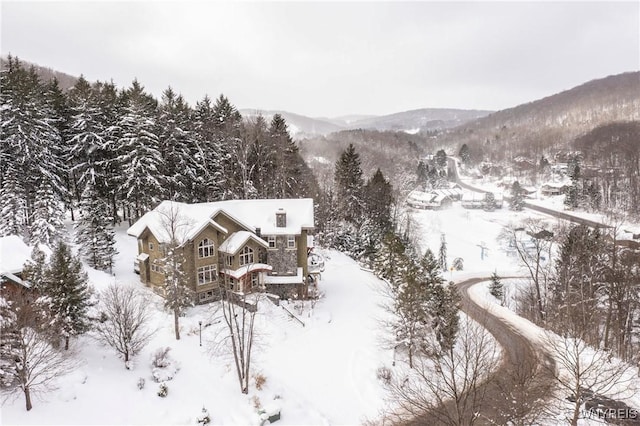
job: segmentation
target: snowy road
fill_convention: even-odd
[[[469,293],[471,287],[484,281],[489,278],[471,278],[457,283],[462,299],[462,310],[468,315],[487,329],[495,338],[502,347],[504,356],[500,365],[489,379],[477,389],[477,395],[482,395],[484,402],[478,414],[478,421],[474,424],[485,425],[506,424],[517,420],[528,413],[528,402],[538,399],[542,400],[551,393],[553,382],[552,372],[555,368],[554,359],[537,344],[511,323],[476,302]],[[434,424],[434,415],[430,413],[423,418],[418,418],[411,424]],[[455,410],[454,404],[438,409]]]

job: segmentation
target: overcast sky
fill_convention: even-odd
[[[585,2],[551,3],[494,2],[450,3],[426,2],[397,3],[287,2],[276,3],[182,2],[1,2],[1,51],[73,75],[84,74],[88,80],[112,80],[120,87],[128,86],[135,77],[157,98],[169,84],[192,104],[207,94],[215,98],[222,92],[239,108],[279,109],[314,116],[336,116],[346,114],[384,114],[426,107],[499,110],[532,101],[597,78],[640,69],[640,2]]]

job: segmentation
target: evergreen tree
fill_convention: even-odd
[[[16,168],[17,164],[11,162],[2,177],[2,184],[0,188],[0,236],[14,235],[23,236],[27,234],[27,220],[26,216],[27,210],[24,197],[25,189],[22,183],[24,181],[20,170]]]
[[[549,162],[547,158],[543,155],[542,155],[539,162],[539,168],[543,171],[549,166]]]
[[[416,174],[416,179],[417,185],[421,187],[425,185],[426,185],[428,177],[429,167],[421,160],[420,160],[417,167]]]
[[[224,191],[223,195],[223,199],[235,199],[241,197],[243,185],[240,171],[232,154],[238,149],[237,146],[240,142],[242,127],[242,117],[234,105],[222,94],[217,99],[212,108],[213,137],[221,147],[221,162],[224,182],[223,187]]]
[[[581,194],[582,192],[580,184],[581,171],[578,158],[574,158],[569,162],[568,171],[568,175],[571,179],[571,185],[567,187],[565,194],[565,198],[564,203],[566,207],[570,209],[574,209],[578,207],[581,203]]]
[[[447,262],[447,247],[446,238],[444,233],[442,233],[441,236],[441,243],[439,251],[439,266],[442,271],[447,271],[448,267]]]
[[[495,271],[491,276],[491,283],[489,288],[490,294],[500,301],[502,304],[504,296],[504,287],[499,277]]]
[[[442,149],[441,149],[436,152],[435,159],[436,164],[438,168],[442,170],[442,169],[446,170],[447,164],[447,156],[446,152]]]
[[[428,311],[432,320],[432,326],[442,353],[443,352],[450,350],[455,343],[456,337],[459,330],[459,319],[458,312],[461,299],[457,289],[454,283],[450,282],[448,286],[438,285],[434,285]]]
[[[365,211],[368,217],[373,223],[375,227],[379,230],[378,235],[384,235],[392,226],[391,209],[394,201],[392,187],[388,180],[385,179],[379,167],[372,177],[367,183],[364,188],[364,197]]]
[[[31,288],[37,291],[46,288],[46,277],[47,265],[45,253],[36,245],[32,250],[31,257],[25,264],[23,268],[22,276],[25,281],[29,282]]]
[[[512,210],[517,211],[521,211],[524,207],[524,201],[523,190],[518,181],[516,181],[512,184],[511,191],[511,199],[510,206]]]
[[[30,228],[30,240],[32,244],[43,244],[49,246],[60,239],[64,225],[64,213],[61,208],[61,201],[55,193],[51,184],[47,181],[43,181],[37,190],[34,205],[34,212],[32,222]]]
[[[123,174],[123,180],[120,191],[126,204],[133,216],[130,221],[138,218],[145,212],[151,209],[158,200],[162,190],[159,173],[162,168],[162,158],[159,151],[155,114],[155,105],[151,97],[145,93],[142,86],[134,80],[132,86],[127,92],[126,96],[128,102],[123,114],[118,123],[120,138],[118,142],[119,161]]]
[[[351,143],[348,148],[343,152],[336,164],[334,178],[336,191],[337,209],[336,213],[340,219],[356,224],[360,224],[363,219],[363,181],[360,157]]]
[[[43,294],[48,300],[51,330],[55,333],[60,333],[65,341],[65,349],[68,349],[70,337],[84,333],[91,327],[88,315],[88,309],[92,305],[90,288],[87,283],[87,277],[78,258],[72,255],[70,248],[65,243],[59,242],[51,255],[50,263],[45,273],[45,285],[43,289]]]
[[[0,197],[3,201],[1,218],[3,232],[21,230],[35,235],[36,241],[48,243],[59,235],[60,227],[59,219],[62,215],[63,208],[60,201],[65,193],[62,177],[65,171],[58,152],[61,139],[59,130],[55,125],[58,119],[55,115],[49,95],[48,88],[40,82],[35,69],[25,70],[17,59],[9,57],[6,69],[0,74],[2,89],[0,96],[0,123],[2,130],[0,134]],[[41,188],[41,182],[46,182],[46,188]],[[36,221],[35,229],[31,228]]]
[[[459,156],[461,159],[463,165],[468,166],[470,165],[471,156],[470,155],[470,151],[468,146],[465,142],[461,147],[459,151]]]
[[[191,149],[191,155],[195,163],[203,166],[203,173],[197,177],[195,184],[195,199],[199,201],[218,201],[224,199],[226,188],[225,162],[227,161],[227,151],[223,148],[218,125],[215,121],[213,106],[209,97],[205,96],[195,107],[193,122],[193,128],[195,139]]]
[[[112,271],[114,258],[117,253],[115,246],[115,234],[110,224],[112,219],[109,214],[109,209],[107,203],[99,195],[92,184],[88,184],[82,195],[81,210],[81,216],[79,221],[75,224],[76,233],[75,242],[80,245],[80,252],[90,266],[96,269]]]
[[[159,113],[158,122],[160,127],[159,140],[159,150],[163,161],[161,172],[163,176],[162,198],[190,202],[194,197],[194,182],[198,180],[198,176],[203,170],[203,163],[197,163],[191,155],[195,144],[195,137],[193,132],[189,130],[190,109],[181,95],[177,95],[170,87],[163,92]]]
[[[274,158],[275,162],[274,167],[273,188],[270,196],[274,198],[294,198],[304,196],[308,192],[305,186],[305,177],[303,173],[304,162],[300,156],[298,147],[292,139],[288,131],[285,119],[279,114],[274,114],[268,130],[271,141],[271,146],[275,149],[275,154]]]

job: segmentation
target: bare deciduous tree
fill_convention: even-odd
[[[165,232],[169,242],[161,245],[165,254],[163,259],[165,307],[169,309],[173,312],[174,320],[174,329],[176,340],[180,340],[179,318],[182,314],[185,308],[193,305],[195,297],[193,291],[189,286],[189,281],[183,270],[184,261],[183,250],[182,246],[186,240],[186,234],[191,224],[186,217],[180,214],[178,204],[171,203],[167,206],[157,211],[160,216],[161,228],[163,232]]]
[[[150,318],[149,301],[136,287],[112,284],[101,294],[100,307],[104,316],[104,320],[98,324],[96,328],[100,340],[111,347],[124,358],[126,366],[132,357],[136,355],[148,342],[155,332],[147,327]]]
[[[45,324],[38,324],[38,319],[43,318],[34,311],[34,307],[39,304],[18,293],[16,297],[4,304],[3,314],[7,314],[2,320],[2,336],[0,344],[0,377],[2,381],[3,392],[9,397],[23,392],[27,411],[32,410],[32,396],[55,389],[55,379],[73,370],[75,364],[72,359],[73,351],[61,351],[50,344],[50,335],[39,331]]]
[[[522,227],[512,226],[503,229],[500,236],[501,239],[507,241],[517,254],[522,266],[524,267],[529,275],[534,290],[533,294],[534,298],[536,315],[535,320],[538,324],[543,324],[545,320],[547,291],[551,278],[553,272],[551,258],[553,247],[552,234],[546,230],[542,221],[534,219],[527,219]]]
[[[544,336],[544,342],[556,361],[557,367],[553,372],[560,390],[557,397],[565,402],[568,397],[573,404],[570,415],[567,419],[571,425],[576,426],[580,417],[583,405],[591,399],[602,396],[610,398],[615,398],[626,392],[634,391],[632,387],[634,378],[629,364],[613,358],[609,351],[588,346],[583,340],[569,337],[561,337],[549,332]]]
[[[227,277],[221,286],[221,294],[220,309],[216,311],[217,315],[221,315],[226,327],[223,332],[218,335],[214,345],[214,351],[218,353],[232,354],[240,387],[242,393],[248,394],[252,351],[254,345],[255,335],[254,331],[259,293],[248,296],[244,293],[236,292],[232,290]]]
[[[433,341],[434,352],[440,354],[430,359],[419,358],[415,361],[413,369],[409,369],[400,377],[396,376],[391,379],[388,386],[393,400],[398,406],[390,416],[393,422],[403,423],[407,421],[411,423],[423,424],[471,425],[477,421],[477,413],[484,402],[485,388],[483,384],[489,378],[497,359],[495,343],[490,336],[479,324],[468,319],[462,322],[455,346],[440,352],[438,343]]]

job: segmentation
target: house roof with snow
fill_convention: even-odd
[[[238,231],[234,233],[221,244],[219,248],[220,251],[228,254],[235,255],[246,243],[250,239],[256,242],[266,248],[268,248],[268,243],[254,234],[250,232],[246,231]]]
[[[23,269],[25,262],[31,258],[31,253],[32,249],[19,237],[15,235],[11,235],[0,238],[0,273],[6,273],[13,274],[20,273]]]
[[[169,233],[167,223],[171,217],[175,218],[177,238],[183,242],[193,239],[207,226],[213,226],[225,234],[229,232],[214,219],[219,215],[223,214],[231,218],[248,231],[254,233],[259,229],[262,235],[300,235],[303,230],[310,230],[314,228],[314,208],[312,199],[306,199],[269,199],[247,200],[233,200],[205,203],[190,204],[168,201],[164,201],[157,207],[144,215],[128,229],[127,234],[138,238],[147,229],[162,243],[168,243],[171,239]],[[283,208],[287,213],[286,226],[282,227],[276,226],[276,212]]]

